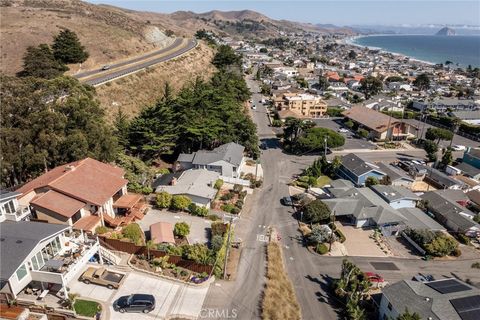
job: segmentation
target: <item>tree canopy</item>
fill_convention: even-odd
[[[318,199],[307,204],[304,209],[304,220],[310,223],[318,223],[329,219],[331,214],[331,212],[329,208],[325,203]]]
[[[89,156],[101,161],[113,161],[118,150],[116,139],[104,120],[104,113],[99,104],[94,98],[94,91],[92,87],[81,85],[77,80],[67,77],[61,77],[50,80],[34,78],[20,78],[5,76],[1,76],[2,89],[0,95],[2,106],[0,111],[2,122],[0,129],[1,135],[2,161],[2,185],[8,187],[23,183],[56,166],[81,159]]]
[[[429,128],[428,128],[425,135],[426,139],[433,141],[437,140],[436,144],[438,145],[441,139],[442,140],[451,140],[453,137],[453,132],[446,129],[440,128],[431,127]]]
[[[325,139],[326,137],[327,147],[332,148],[336,148],[344,145],[345,141],[344,137],[331,129],[318,127],[314,127],[305,130],[305,131],[301,136],[297,138],[293,145],[293,150],[297,152],[304,152],[323,151],[325,146]]]
[[[383,88],[383,84],[381,80],[375,77],[371,76],[367,76],[360,81],[360,86],[359,90],[365,94],[365,98],[368,99],[372,96],[378,94]]]
[[[429,88],[430,86],[430,80],[428,75],[424,73],[422,74],[421,74],[413,81],[413,85],[417,87],[420,90],[425,90]]]
[[[87,60],[89,55],[84,46],[80,42],[76,33],[68,29],[63,29],[58,35],[54,37],[52,48],[55,59],[62,62],[66,64],[77,63],[81,63]]]
[[[55,59],[54,55],[51,49],[48,44],[41,44],[37,47],[29,46],[26,50],[23,59],[23,70],[18,73],[19,76],[26,77],[34,77],[46,79],[51,79],[59,76],[69,69],[61,62]]]
[[[146,108],[136,117],[131,121],[128,132],[128,144],[130,152],[146,160],[177,152],[192,152],[201,149],[210,149],[222,144],[234,141],[245,146],[246,150],[253,155],[258,154],[258,145],[255,125],[244,111],[243,103],[251,96],[242,76],[234,70],[228,70],[222,69],[215,74],[211,80],[207,82],[199,78],[182,88],[177,96],[164,97],[155,104]]]
[[[240,66],[242,61],[242,57],[235,53],[235,52],[230,46],[226,45],[220,45],[218,48],[217,53],[216,53],[212,62],[217,68],[220,68],[228,66]]]

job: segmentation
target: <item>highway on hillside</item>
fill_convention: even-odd
[[[187,39],[177,38],[171,45],[162,49],[118,63],[109,65],[109,70],[97,69],[84,72],[72,75],[83,83],[96,86],[124,76],[130,74],[134,73],[146,68],[165,61],[173,59],[187,52],[196,47],[197,43],[196,39]]]

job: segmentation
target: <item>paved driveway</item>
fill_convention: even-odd
[[[356,228],[352,226],[348,226],[342,225],[338,223],[337,225],[344,234],[347,240],[343,244],[346,249],[349,256],[357,256],[380,257],[386,257],[386,255],[373,240],[369,236],[374,232],[371,230],[364,230],[360,228]]]
[[[168,222],[174,225],[178,222],[187,222],[190,226],[190,234],[187,236],[188,240],[191,244],[196,243],[204,243],[208,242],[208,237],[211,221],[200,217],[190,215],[186,213],[172,212],[165,210],[150,209],[147,215],[143,219],[138,222],[143,231],[149,231],[149,227],[153,224],[159,222]]]
[[[314,121],[318,127],[328,128],[344,136],[345,138],[345,144],[343,147],[344,150],[355,149],[353,150],[362,149],[374,149],[376,148],[375,144],[363,139],[355,138],[353,133],[350,131],[347,133],[342,133],[338,130],[344,126],[340,126],[340,120],[328,119],[314,119]]]
[[[137,272],[129,272],[124,282],[118,290],[111,290],[104,287],[91,284],[87,285],[75,279],[70,285],[71,292],[77,293],[84,297],[92,298],[103,302],[109,309],[109,319],[129,320],[132,319],[140,320],[155,319],[163,319],[167,316],[176,315],[196,318],[199,316],[209,287],[193,287],[141,273]],[[141,293],[152,294],[156,300],[156,306],[154,310],[147,314],[136,314],[126,313],[122,314],[113,310],[113,302],[121,296],[133,294],[131,293]]]

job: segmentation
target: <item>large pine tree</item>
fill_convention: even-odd
[[[46,79],[51,79],[59,76],[69,69],[61,62],[56,60],[54,56],[50,47],[46,44],[41,44],[37,47],[31,46],[27,48],[26,52],[23,58],[23,70],[17,74],[23,77],[29,76]]]
[[[81,63],[85,61],[89,56],[88,52],[86,51],[84,46],[80,42],[76,33],[68,29],[63,29],[58,35],[54,37],[54,42],[52,46],[54,55],[57,60],[61,61],[66,64],[75,63]]]

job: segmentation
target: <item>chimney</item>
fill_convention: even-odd
[[[73,165],[66,165],[64,169],[64,172],[72,171],[76,169],[75,168]]]
[[[173,177],[170,183],[172,185],[176,185],[177,181],[177,178],[174,177],[174,179]]]

